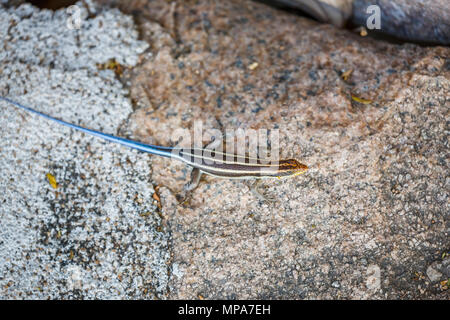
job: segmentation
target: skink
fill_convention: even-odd
[[[19,103],[4,97],[0,97],[0,99],[14,105],[19,108],[73,129],[116,143],[145,152],[152,154],[179,160],[194,168],[191,174],[191,182],[187,185],[186,189],[191,190],[195,188],[200,180],[201,173],[219,177],[240,179],[263,178],[276,178],[296,176],[305,172],[308,167],[294,159],[279,160],[271,163],[259,158],[252,158],[235,154],[223,153],[209,149],[191,148],[166,147],[146,144],[89,129],[55,118],[23,105]]]

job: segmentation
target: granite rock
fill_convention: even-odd
[[[86,49],[86,64],[71,67],[50,52],[48,63],[25,58],[0,60],[2,93],[70,121],[146,142],[168,145],[176,143],[172,133],[181,127],[190,130],[201,119],[204,129],[279,129],[281,157],[294,157],[311,166],[306,174],[287,180],[268,180],[263,183],[267,193],[275,197],[276,203],[265,203],[254,196],[246,182],[208,178],[182,204],[176,199],[190,173],[182,164],[113,146],[24,114],[2,103],[1,188],[1,295],[5,298],[23,297],[240,299],[245,298],[315,299],[448,299],[448,291],[438,282],[429,282],[426,270],[431,266],[445,277],[448,266],[448,126],[450,86],[449,48],[393,44],[368,38],[249,1],[104,1],[100,2],[134,16],[141,41],[134,37],[116,45],[117,38],[100,42],[102,46],[115,45],[114,58],[125,66],[119,82],[111,70],[96,70],[89,59],[92,48]],[[127,21],[127,34],[135,29],[129,18],[115,9],[101,8],[89,20],[113,12],[110,21]],[[13,55],[25,34],[11,33],[3,51]],[[45,174],[51,172],[61,186],[54,190],[46,180]],[[26,7],[33,15],[16,18],[17,23],[45,13]],[[15,9],[1,9],[0,14],[13,15]],[[94,23],[91,32],[101,32]],[[31,38],[30,48],[39,40]],[[132,60],[124,60],[127,51]],[[47,48],[36,45],[44,53]]]
[[[0,240],[0,299],[73,299],[162,298],[166,297],[169,274],[167,263],[170,259],[169,239],[153,199],[154,190],[151,181],[151,161],[147,155],[101,141],[26,113],[2,101],[0,105]],[[64,9],[59,11],[40,10],[28,4],[7,8],[0,6],[0,94],[57,117],[95,129],[114,134],[132,111],[127,90],[116,77],[112,70],[99,68],[97,64],[107,63],[112,57],[125,68],[135,65],[139,56],[149,45],[139,40],[132,18],[114,9],[103,10],[88,2],[97,15],[84,20],[79,31],[65,28],[68,16]],[[78,2],[84,16],[84,7]],[[55,185],[50,183],[53,176]]]
[[[368,21],[374,22],[369,18],[375,13],[373,6],[377,7],[379,15],[379,26],[374,30],[367,30],[371,33],[372,31],[392,37],[396,41],[412,41],[424,43],[432,43],[444,45],[450,45],[450,7],[447,0],[435,0],[431,1],[421,0],[258,0],[271,5],[286,7],[286,10],[298,9],[309,14],[320,21],[325,22],[332,23],[337,26],[341,27],[345,25],[350,26],[358,26],[368,28]]]
[[[259,202],[244,182],[211,178],[194,191],[189,203],[182,205],[177,202],[176,195],[187,181],[189,172],[184,166],[165,159],[153,159],[154,179],[160,186],[164,217],[171,230],[173,249],[173,266],[178,272],[171,277],[170,298],[315,298],[447,298],[447,292],[423,277],[430,262],[439,260],[448,249],[448,150],[449,49],[444,47],[422,47],[411,44],[398,45],[367,38],[249,1],[212,2],[208,1],[175,2],[153,1],[133,7],[144,40],[150,43],[152,56],[131,76],[131,95],[138,107],[130,118],[129,129],[142,140],[164,144],[176,142],[166,133],[178,128],[190,128],[200,119],[205,129],[218,128],[224,132],[227,128],[280,129],[281,157],[296,157],[310,166],[309,173],[290,180],[266,181],[266,190],[278,200],[273,204]]]

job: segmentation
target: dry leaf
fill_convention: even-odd
[[[58,187],[58,183],[57,183],[55,178],[52,174],[48,173],[47,172],[46,176],[51,186],[55,189],[59,188]]]
[[[369,100],[357,97],[358,96],[351,95],[351,98],[355,101],[359,103],[365,104],[369,104],[373,102],[372,100]]]

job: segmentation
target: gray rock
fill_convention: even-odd
[[[151,181],[151,168],[148,156],[125,148],[108,144],[16,109],[11,105],[1,101],[0,106],[0,234],[0,298],[5,299],[36,299],[59,298],[107,299],[132,297],[139,298],[162,298],[166,297],[169,272],[167,264],[169,258],[168,237],[153,199],[154,190]],[[91,5],[92,10],[97,10],[94,18],[86,18],[78,31],[66,28],[68,16],[64,10],[54,12],[38,9],[27,4],[19,7],[6,9],[0,5],[0,94],[57,117],[96,129],[115,134],[132,111],[127,91],[111,70],[99,70],[96,63],[106,63],[112,57],[124,67],[131,67],[137,63],[138,55],[149,45],[137,39],[138,35],[132,19],[115,9],[102,10]],[[46,174],[53,175],[58,185],[56,189],[50,185]],[[84,4],[78,3],[84,15]]]
[[[431,43],[439,43],[445,45],[450,45],[450,8],[448,0],[435,0],[431,1],[415,0],[354,0],[353,5],[352,22],[358,25],[365,26],[369,15],[367,11],[368,6],[373,5],[378,5],[381,10],[381,31],[397,38],[409,41],[415,41]]]
[[[320,21],[332,23],[340,28],[346,24],[367,27],[367,20],[374,12],[368,12],[369,6],[377,5],[380,10],[380,29],[376,31],[392,36],[399,40],[441,44],[446,45],[450,45],[450,7],[447,0],[435,0],[431,1],[417,0],[265,0],[264,2],[270,4],[281,5],[302,10]]]

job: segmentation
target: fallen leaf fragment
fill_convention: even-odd
[[[360,98],[354,95],[351,95],[352,100],[353,100],[359,103],[365,104],[369,104],[373,102],[372,100],[371,100]]]
[[[344,81],[347,81],[351,74],[352,74],[353,70],[354,69],[350,69],[346,71],[341,75],[341,76]]]
[[[55,178],[52,174],[48,173],[47,172],[46,176],[51,186],[55,189],[59,188],[58,187],[58,183],[57,183]]]
[[[254,62],[248,66],[249,71],[250,70],[253,70],[257,68],[258,67],[258,63],[256,62]]]

